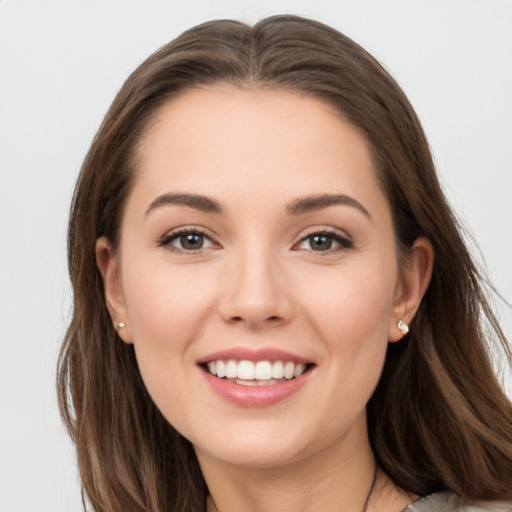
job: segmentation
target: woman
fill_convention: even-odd
[[[506,340],[487,303],[481,277],[468,252],[438,183],[427,142],[415,113],[397,84],[368,53],[344,36],[323,24],[291,16],[276,16],[250,27],[234,21],[209,22],[190,30],[155,53],[128,78],[111,107],[86,158],[75,191],[69,227],[69,263],[75,298],[73,318],[60,355],[59,389],[62,414],[76,445],[84,492],[96,511],[293,511],[511,510],[512,488],[512,408],[493,373],[488,354],[488,340],[498,340],[510,356]]]

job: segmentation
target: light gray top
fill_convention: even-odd
[[[459,495],[450,491],[435,493],[422,498],[405,508],[403,512],[512,512],[512,503],[498,502],[476,502],[471,504],[465,503],[461,503]]]

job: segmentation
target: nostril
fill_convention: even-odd
[[[274,323],[279,322],[283,319],[279,316],[275,315],[271,316],[270,316],[264,321]],[[237,323],[246,322],[246,318],[245,320],[244,317],[240,316],[234,316],[229,319],[233,323]]]

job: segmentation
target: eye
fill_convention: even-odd
[[[190,252],[198,251],[212,247],[219,247],[208,235],[197,229],[184,229],[180,230],[174,231],[165,235],[160,241],[158,245],[161,246],[166,247],[173,251]]]
[[[346,237],[336,232],[323,231],[312,233],[301,239],[297,247],[302,250],[309,250],[317,252],[332,252],[353,247],[352,241]]]

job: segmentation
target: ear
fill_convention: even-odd
[[[429,240],[424,237],[420,237],[414,243],[403,264],[397,283],[394,306],[388,329],[388,341],[395,342],[401,340],[404,334],[398,327],[398,323],[401,319],[407,326],[411,323],[421,303],[421,301],[429,285],[432,273],[434,258],[434,251],[432,245]]]
[[[113,251],[109,240],[105,237],[100,237],[96,243],[96,262],[102,276],[104,288],[106,304],[114,326],[120,337],[125,343],[133,343],[131,330],[122,287],[120,271],[119,257]],[[122,323],[125,325],[121,328],[117,327]]]

